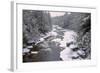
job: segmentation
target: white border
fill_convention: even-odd
[[[92,35],[96,33],[95,32],[96,28],[94,28],[95,25],[93,24],[96,24],[96,9],[92,7],[91,8],[87,7],[88,8],[84,7],[79,7],[67,6],[63,6],[55,5],[57,6],[51,5],[44,5],[36,4],[28,3],[14,2],[13,5],[13,10],[12,15],[15,17],[13,17],[14,19],[12,23],[14,24],[12,29],[13,33],[12,31],[13,37],[12,35],[13,39],[12,37],[13,41],[12,42],[14,43],[12,47],[12,65],[11,69],[14,71],[24,71],[28,70],[29,71],[35,69],[50,69],[59,68],[74,67],[87,66],[91,66],[96,65],[96,59],[97,59],[96,55],[95,40],[95,36]],[[78,12],[82,12],[91,13],[91,26],[92,30],[91,28],[92,36],[91,34],[92,39],[91,46],[92,44],[91,49],[91,60],[87,60],[73,61],[61,61],[57,62],[59,61],[51,62],[39,62],[27,63],[23,63],[22,60],[22,11],[23,9],[32,10],[41,10],[56,11],[63,11]]]

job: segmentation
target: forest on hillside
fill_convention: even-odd
[[[64,14],[60,16],[61,12],[54,12],[55,13],[59,14],[59,15],[53,16],[51,15],[54,15],[53,12],[51,13],[51,11],[46,11],[28,10],[23,10],[23,49],[22,47],[23,53],[23,62],[30,62],[47,61],[57,61],[66,60],[80,60],[91,59],[91,15],[90,13],[74,12],[62,12]],[[66,53],[63,49],[71,49],[71,54],[68,53],[67,56],[69,58],[65,58],[67,57],[65,56],[64,55],[65,59],[63,59],[63,52]],[[61,45],[65,43],[65,46],[61,46]],[[62,42],[64,43],[61,43]]]

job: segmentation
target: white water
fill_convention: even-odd
[[[64,35],[62,35],[63,39],[59,38],[55,38],[50,41],[56,42],[60,44],[59,47],[61,47],[61,50],[63,47],[63,49],[60,53],[60,58],[63,60],[71,60],[72,59],[72,55],[73,56],[77,57],[78,56],[77,53],[73,52],[71,48],[77,47],[77,45],[73,43],[77,43],[76,42],[76,39],[78,36],[76,32],[71,30],[66,29],[68,30],[61,28],[61,27],[57,25],[53,25],[53,27],[52,31],[47,33],[44,37],[41,37],[37,43],[42,42],[44,42],[46,37],[52,36],[55,37],[60,34],[56,33],[59,32],[61,30],[63,34],[64,32]],[[28,50],[27,48],[23,50],[24,54],[26,52],[29,52],[29,48]],[[70,46],[67,46],[68,43],[72,43]],[[51,49],[47,49],[48,52],[48,50],[51,51]],[[30,45],[29,47],[31,47]],[[46,49],[45,48],[45,50],[46,50]]]
[[[62,28],[57,25],[53,25],[53,30],[47,34],[50,36],[50,35],[55,36],[60,35],[56,32],[58,28],[58,32],[60,28],[60,30],[64,30],[63,34],[64,33],[65,34],[61,36],[63,36],[63,39],[59,38],[56,38],[51,41],[56,42],[57,42],[61,45],[58,45],[62,48],[60,49],[64,48],[63,49],[60,53],[60,58],[63,60],[71,60],[72,58],[72,56],[77,57],[78,56],[77,53],[73,52],[71,48],[73,48],[77,47],[77,44],[75,44],[76,42],[76,40],[78,36],[76,32],[71,30],[66,29],[68,30],[66,30]],[[73,43],[68,47],[67,45],[68,43]]]
[[[75,56],[76,58],[77,54],[73,52],[71,48],[74,48],[78,46],[75,44],[74,43],[76,43],[76,39],[78,35],[77,34],[77,33],[71,30],[66,30],[66,32],[65,32],[63,37],[64,37],[62,41],[60,43],[60,47],[63,47],[64,49],[64,50],[60,52],[60,56],[62,59],[63,60],[71,60],[73,55],[74,56]],[[72,43],[73,41],[73,44],[69,45],[71,46],[65,46],[69,43]]]

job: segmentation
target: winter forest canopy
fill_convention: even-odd
[[[59,61],[64,60],[62,61],[75,60],[80,60],[91,59],[91,15],[90,13],[74,12],[64,12],[50,11],[46,11],[28,10],[23,10],[23,62],[31,62],[48,61]]]

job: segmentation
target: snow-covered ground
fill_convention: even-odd
[[[60,58],[63,60],[71,60],[73,55],[75,57],[79,56],[78,55],[78,54],[72,51],[72,48],[76,48],[77,46],[76,41],[78,36],[76,32],[71,30],[66,29],[68,30],[66,30],[57,25],[53,25],[53,27],[52,31],[48,33],[49,37],[51,35],[52,36],[56,36],[60,34],[56,33],[60,31],[60,30],[65,32],[61,32],[65,34],[61,36],[64,38],[63,39],[59,38],[56,38],[50,41],[56,42],[60,44],[59,47],[61,47],[61,50],[63,47],[63,49],[60,53]],[[68,46],[66,45],[71,44]]]
[[[64,29],[57,25],[53,25],[53,27],[51,31],[49,32],[44,36],[40,38],[38,42],[36,42],[37,44],[36,45],[41,42],[42,42],[42,43],[43,44],[48,47],[46,48],[48,49],[44,49],[42,50],[52,52],[52,50],[49,46],[48,42],[45,41],[47,41],[46,38],[49,39],[52,37],[54,38],[48,41],[53,42],[54,42],[58,44],[58,43],[60,44],[55,46],[59,46],[60,51],[61,50],[60,54],[60,58],[65,61],[70,60],[72,60],[72,57],[76,58],[80,56],[77,54],[84,54],[84,52],[79,50],[80,51],[75,52],[74,53],[73,48],[77,48],[78,47],[77,42],[78,35],[75,31],[67,29]],[[32,46],[26,46],[28,47],[25,49],[23,49],[24,54],[25,52],[29,52],[29,49],[28,48],[32,48]],[[63,39],[56,37],[60,35],[59,34],[58,32],[62,32],[64,34],[59,36],[63,37]],[[31,53],[36,53],[38,52],[34,52],[34,51]],[[43,42],[45,42],[44,44]],[[48,46],[46,45],[48,44]]]
[[[75,57],[79,56],[78,55],[78,54],[72,51],[72,48],[76,48],[77,47],[76,40],[78,36],[76,32],[72,30],[64,29],[57,25],[53,25],[52,31],[48,33],[47,34],[46,36],[40,39],[41,41],[45,41],[43,38],[45,38],[49,36],[51,36],[55,37],[59,35],[59,34],[57,33],[62,31],[63,35],[62,34],[63,39],[59,38],[55,38],[50,41],[55,42],[60,44],[59,47],[61,47],[62,52],[61,50],[60,54],[60,58],[63,60],[71,60],[73,55]],[[71,44],[68,46],[66,45]],[[62,49],[63,47],[63,51]]]
[[[77,57],[79,55],[72,51],[72,48],[76,48],[77,47],[76,40],[78,35],[77,34],[77,33],[71,30],[66,30],[66,32],[64,32],[63,40],[60,42],[60,47],[61,47],[65,48],[60,52],[60,58],[63,60],[71,60],[72,59],[72,55],[73,56]],[[69,44],[69,45],[68,46],[68,44]]]

